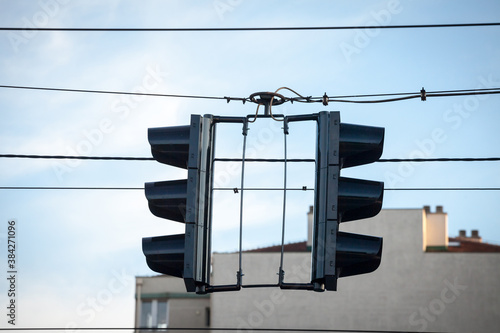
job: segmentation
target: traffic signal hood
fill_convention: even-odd
[[[182,278],[184,274],[184,258],[185,234],[179,234],[177,235],[143,238],[142,242],[143,250],[148,266],[154,271],[164,274],[177,277]]]

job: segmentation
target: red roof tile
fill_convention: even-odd
[[[450,237],[448,242],[458,244],[460,245],[456,246],[452,245],[448,246],[447,250],[435,249],[428,249],[427,252],[465,252],[469,253],[480,252],[484,253],[493,252],[500,252],[500,245],[491,244],[487,243],[471,241],[455,238]],[[289,243],[284,245],[284,252],[306,252],[311,250],[307,248],[306,242]],[[267,252],[281,252],[281,245],[276,245],[274,246],[265,247],[244,251],[247,252],[258,252],[262,253]]]
[[[448,242],[459,243],[459,246],[448,246],[447,252],[500,252],[500,246],[492,244],[480,242],[466,240],[455,238],[450,237]]]

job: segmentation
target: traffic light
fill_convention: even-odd
[[[337,290],[337,278],[372,272],[377,269],[381,261],[382,245],[382,238],[349,233],[339,232],[339,223],[372,217],[381,211],[384,186],[383,182],[378,182],[340,177],[340,169],[367,164],[377,161],[383,153],[384,128],[347,124],[341,123],[339,112],[325,112],[318,113],[317,149],[316,154],[316,176],[314,206],[314,221],[312,257],[312,282],[314,291]]]
[[[148,129],[148,138],[153,156],[158,162],[180,168],[187,169],[187,179],[145,183],[145,194],[148,201],[150,211],[158,217],[185,223],[185,234],[143,238],[142,245],[148,266],[155,272],[183,278],[188,292],[205,293],[209,283],[210,265],[210,225],[211,207],[212,167],[214,139],[213,116],[191,115],[191,125],[183,126],[152,128]]]

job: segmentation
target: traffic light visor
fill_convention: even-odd
[[[185,237],[184,233],[176,235],[142,238],[142,244],[143,252],[146,257],[146,261],[149,268],[156,272],[182,278],[184,266]]]
[[[187,195],[187,180],[179,180],[145,183],[145,191],[146,197],[149,203],[149,209],[155,216],[179,222],[185,222]]]
[[[190,138],[190,132],[191,126],[185,126],[164,127],[156,128],[148,128],[148,138],[151,148],[152,155],[158,162],[177,167],[187,169],[189,152]]]
[[[381,157],[383,150],[384,134],[385,130],[384,128],[350,124],[340,123],[340,141],[339,148],[340,152],[341,168],[345,168],[355,166],[367,164],[377,161]]]
[[[382,207],[384,187],[384,183],[380,182],[340,177],[339,182],[338,196],[339,216],[340,222],[344,222],[372,217],[378,214]]]
[[[375,271],[379,267],[381,260],[383,239],[382,238],[357,234],[338,232],[337,241],[337,251],[336,255],[337,267],[340,271],[339,277],[349,276],[368,273]]]

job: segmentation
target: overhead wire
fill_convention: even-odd
[[[210,96],[192,95],[172,94],[150,93],[137,92],[115,91],[100,90],[82,89],[63,88],[45,87],[26,86],[12,85],[0,85],[0,88],[20,89],[52,91],[67,92],[87,93],[102,94],[127,95],[157,97],[183,98],[194,99],[224,100],[228,101],[235,100],[246,102],[248,100],[245,98],[231,97],[223,96],[225,97]]]
[[[0,154],[0,158],[15,158],[38,159],[66,159],[89,160],[115,160],[138,161],[153,161],[156,160],[152,157],[129,157],[107,156],[82,156],[60,155],[45,155],[23,154]]]
[[[134,332],[141,331],[159,332],[182,331],[198,331],[202,332],[207,331],[221,331],[232,332],[230,331],[240,332],[243,328],[223,327],[162,327],[77,327],[71,329],[75,331],[100,331],[98,330],[110,331],[133,330]],[[255,327],[251,329],[251,331],[262,332],[309,332],[318,333],[339,332],[348,333],[346,332],[371,333],[396,333],[396,331],[379,330],[353,330],[321,328],[269,328]],[[68,331],[67,327],[15,327],[13,328],[0,328],[0,331]],[[412,333],[409,331],[397,331],[399,333]],[[436,332],[426,331],[429,333],[438,333]],[[245,327],[243,330],[247,330]]]
[[[286,89],[300,97],[288,98],[285,101],[295,102],[322,102],[326,105],[330,102],[365,103],[376,103],[396,101],[417,98],[424,100],[428,97],[453,96],[459,96],[481,94],[496,94],[500,93],[500,88],[468,89],[426,92],[423,87],[419,94],[411,93],[394,93],[374,94],[341,96],[329,97],[326,94],[321,97],[305,97],[292,89],[285,87],[281,87],[276,91],[271,99],[269,109],[271,109],[274,97],[279,90]],[[205,96],[150,93],[76,89],[23,86],[0,85],[0,88],[43,90],[55,91],[130,95],[138,95],[160,97],[171,97],[225,100],[229,102],[232,100],[238,100],[244,103],[247,101],[254,101],[250,98]],[[108,156],[86,156],[52,155],[14,154],[0,154],[0,158],[55,159],[105,160],[150,161],[156,160],[151,157],[130,157]],[[500,161],[499,157],[488,157],[486,158],[424,158],[402,159],[380,159],[376,162],[467,162],[490,161]],[[9,187],[7,186],[0,189],[63,189],[110,190],[139,190],[144,188],[110,187]],[[499,190],[496,188],[413,188],[411,189],[397,188],[385,190]],[[339,99],[342,98],[387,97],[390,96],[404,96],[389,99],[361,101]],[[256,118],[258,113],[257,109]]]
[[[486,158],[411,158],[403,159],[405,158],[380,159],[375,162],[477,162],[482,161],[480,162],[491,161],[500,161],[500,157],[488,157]]]
[[[38,155],[16,154],[0,154],[0,158],[48,159],[75,159],[79,160],[126,161],[155,161],[154,157],[132,157],[110,156],[84,156],[62,155]],[[66,187],[56,186],[0,186],[0,190],[144,190],[144,187],[113,187],[91,186],[70,186]],[[424,158],[402,159],[380,159],[376,162],[386,163],[391,162],[473,162],[500,161],[500,157],[488,157],[484,158]],[[500,187],[487,187],[483,188],[479,187],[458,187],[454,188],[438,187],[434,188],[426,187],[421,188],[385,188],[384,191],[499,191]],[[283,162],[283,159],[266,159],[250,158],[245,160],[247,162]],[[245,188],[245,190],[253,191],[270,190],[285,190],[282,188]],[[237,158],[218,158],[214,161],[228,162],[237,161],[242,161]],[[242,188],[214,188],[214,190],[238,192]],[[288,159],[287,162],[314,162],[314,159]],[[300,188],[288,188],[287,190],[305,191],[312,190],[311,188],[304,187]]]
[[[127,191],[132,190],[144,190],[144,187],[116,187],[94,186],[69,186],[65,187],[57,186],[0,186],[0,190],[116,190],[120,191],[123,190]],[[424,187],[420,188],[384,188],[384,191],[500,191],[500,187],[433,187]],[[285,190],[284,188],[242,188],[246,191],[281,191]],[[213,188],[217,191],[233,191],[234,193],[238,193],[243,189],[239,188]],[[287,188],[286,190],[299,191],[310,191],[314,189],[310,188]]]
[[[0,190],[144,190],[144,187],[96,187],[74,186],[63,187],[59,186],[0,186]]]
[[[0,158],[13,158],[36,159],[66,159],[89,160],[101,160],[136,161],[155,161],[154,157],[137,157],[115,156],[86,156],[64,155],[48,155],[26,154],[0,154]],[[477,162],[496,161],[500,161],[500,157],[485,157],[481,158],[463,157],[458,158],[396,158],[380,159],[375,162],[453,162]],[[282,162],[282,159],[255,159],[247,158],[245,162],[256,162],[260,161],[271,162]],[[215,161],[230,162],[241,161],[241,159],[234,158],[216,158]],[[297,162],[314,162],[314,159],[288,159],[288,161]]]
[[[409,95],[408,96],[371,100],[353,100],[339,99],[343,97],[330,97],[326,100],[329,102],[344,103],[381,103],[401,101],[412,99],[420,99],[423,101],[430,97],[449,97],[462,96],[477,95],[500,94],[500,88],[471,89],[467,89],[443,91],[437,91],[427,92],[423,87],[420,93],[406,93],[384,94],[360,95],[350,97],[353,98],[375,97],[394,96]],[[325,100],[325,96],[321,97],[310,98],[306,101],[297,99],[292,99],[293,101],[304,102],[321,102]]]
[[[178,28],[98,28],[42,27],[0,27],[0,31],[29,31],[76,32],[220,32],[224,31],[228,32],[233,31],[286,31],[309,30],[346,30],[369,29],[410,29],[433,28],[452,28],[475,27],[500,26],[500,22],[478,22],[476,23],[461,23],[439,24],[425,24],[403,25],[375,25],[353,26],[319,26],[285,27],[232,27]]]
[[[422,88],[421,92],[415,93],[388,93],[356,95],[332,96],[327,96],[326,93],[320,97],[304,96],[287,87],[281,87],[275,93],[282,89],[287,89],[300,97],[285,97],[284,102],[316,103],[321,102],[326,105],[328,102],[345,103],[379,103],[400,101],[412,99],[418,99],[425,100],[430,97],[450,97],[474,95],[500,94],[500,87],[491,88],[475,89],[446,90],[438,91],[426,91]],[[103,94],[130,95],[158,97],[196,99],[219,100],[231,101],[252,102],[257,102],[249,97],[212,96],[202,95],[187,95],[179,94],[149,93],[103,90],[81,89],[67,88],[47,87],[33,86],[11,85],[0,85],[0,88],[11,89],[37,90],[50,91]],[[391,96],[401,96],[392,98],[365,100],[356,100],[361,98],[376,97],[389,97]]]

